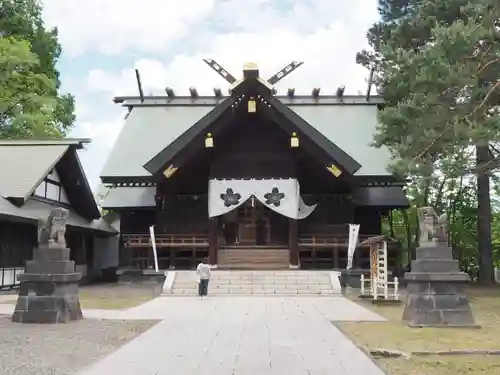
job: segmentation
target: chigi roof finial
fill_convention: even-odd
[[[259,69],[257,63],[253,62],[247,62],[243,64],[243,79],[254,78],[259,78]]]
[[[266,80],[262,80],[259,75],[259,68],[257,63],[253,62],[247,62],[243,64],[243,79],[238,80],[213,59],[204,59],[202,60],[223,78],[234,87],[240,84],[243,80],[251,78],[259,79],[260,81],[271,89],[276,84],[303,64],[303,61],[293,61],[280,70],[275,74]]]

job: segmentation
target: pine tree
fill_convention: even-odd
[[[477,176],[478,194],[478,245],[480,253],[479,280],[486,283],[492,281],[491,218],[489,187],[490,173],[493,166],[489,141],[500,139],[500,125],[498,107],[500,96],[500,7],[495,0],[477,0],[473,2],[461,0],[380,0],[379,5],[382,20],[374,25],[367,35],[373,51],[363,51],[358,54],[358,62],[375,71],[375,82],[379,90],[385,97],[387,105],[380,115],[380,128],[375,140],[376,145],[387,145],[400,160],[395,167],[398,173],[418,175],[424,191],[436,170],[453,177],[473,174]],[[424,197],[422,204],[427,204]]]

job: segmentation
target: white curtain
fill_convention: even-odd
[[[224,214],[236,208],[252,196],[256,198],[267,207],[276,212],[284,216],[295,219],[302,219],[310,215],[317,205],[309,206],[305,204],[300,196],[300,187],[297,179],[260,179],[238,180],[235,179],[231,180],[209,180],[209,216],[212,217]]]
[[[209,213],[209,217],[216,217],[227,213],[238,207],[250,198],[253,194],[253,184],[248,182],[253,180],[221,180],[213,179],[209,181],[209,208],[208,206]]]
[[[353,265],[353,259],[354,255],[357,245],[360,226],[359,224],[349,224],[349,235],[348,252],[347,269],[351,269]]]
[[[297,219],[303,219],[307,217],[313,212],[317,205],[317,204],[312,205],[310,206],[306,205],[301,196],[299,196],[299,209],[297,217]]]
[[[256,181],[254,192],[255,197],[264,205],[274,211],[286,217],[297,219],[299,208],[299,201],[300,195],[298,181],[295,179],[267,179]]]

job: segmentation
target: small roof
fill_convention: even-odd
[[[34,143],[28,146],[24,143],[16,143],[15,145],[3,142],[0,145],[0,160],[6,161],[11,160],[16,163],[6,163],[4,162],[0,164],[0,196],[6,198],[10,198],[26,200],[45,177],[54,167],[68,149],[69,145],[41,145]]]
[[[380,236],[376,236],[370,237],[365,240],[361,242],[360,242],[358,246],[364,246],[378,243],[383,242],[397,243],[398,241],[395,239],[389,236],[385,235],[378,235]]]
[[[51,211],[56,206],[49,203],[40,201],[30,197],[23,206],[19,207],[13,204],[6,199],[0,197],[0,217],[5,217],[9,219],[19,220],[31,222],[36,225],[39,219],[46,219]],[[67,225],[79,228],[84,228],[104,232],[110,234],[114,234],[119,233],[107,222],[101,218],[97,220],[88,220],[77,214],[74,210],[70,210],[70,216],[67,222]]]
[[[0,163],[0,196],[9,200],[19,206],[23,205],[53,168],[57,170],[72,206],[81,216],[90,219],[100,218],[100,214],[76,150],[82,148],[84,143],[89,143],[88,139],[58,139],[56,140],[1,140],[0,145],[0,160],[11,160],[15,163]]]
[[[128,187],[110,187],[109,191],[105,193],[100,206],[104,209],[131,208],[132,207],[156,207],[155,201],[156,187],[154,186],[132,186]]]
[[[354,193],[355,203],[358,205],[363,206],[401,208],[408,208],[410,205],[409,201],[404,192],[400,186],[368,186],[366,187],[360,187],[356,189]]]

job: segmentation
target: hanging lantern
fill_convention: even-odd
[[[290,145],[292,148],[296,148],[299,147],[299,139],[297,135],[297,133],[293,132],[290,141]]]
[[[248,101],[248,112],[251,113],[255,113],[256,111],[256,102],[254,98],[252,96]]]
[[[214,143],[213,138],[211,133],[208,133],[205,139],[205,147],[208,148],[212,148],[214,147]]]

